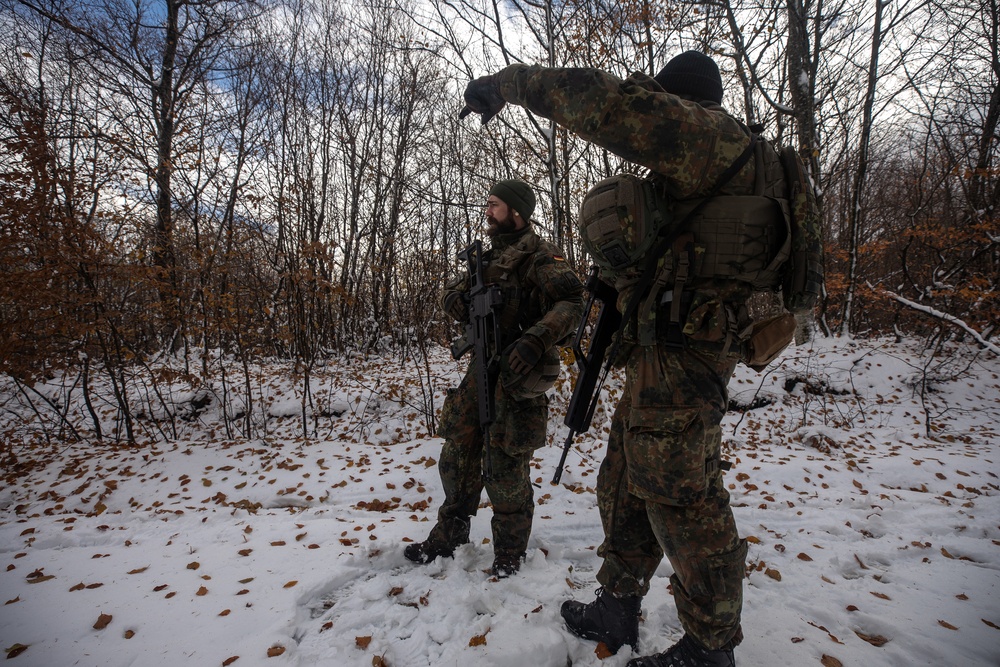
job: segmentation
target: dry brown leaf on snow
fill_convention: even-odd
[[[196,593],[196,596],[203,596],[207,595],[209,591],[208,590],[205,586],[201,586]]]
[[[130,570],[132,571],[130,571],[126,573],[130,575],[134,574],[138,574],[144,572],[148,569],[148,566],[146,566],[141,568]]]
[[[889,639],[880,635],[869,635],[855,630],[855,634],[860,638],[873,646],[880,647],[889,642]]]
[[[200,565],[200,563],[196,561],[190,563],[185,567],[190,570],[195,570],[199,569]]]
[[[274,645],[267,650],[267,657],[277,657],[283,654],[286,650],[284,646],[278,645]]]
[[[824,654],[821,659],[821,664],[825,667],[843,667],[843,663],[837,659],[831,656]]]
[[[43,569],[39,568],[26,576],[27,583],[32,584],[38,583],[50,580],[55,578],[55,575],[47,575],[43,574]]]
[[[488,629],[481,635],[477,635],[470,639],[469,644],[470,647],[481,646],[487,644],[486,635],[491,631]]]
[[[16,657],[28,649],[30,645],[25,645],[18,643],[16,643],[11,646],[5,649],[7,659],[11,659]]]
[[[98,619],[94,624],[93,628],[97,630],[101,630],[107,627],[111,622],[113,618],[112,615],[101,613]]]
[[[283,588],[287,589],[296,586],[298,582],[297,580],[292,580],[284,584]]]
[[[948,629],[957,631],[959,628],[943,620],[938,619],[938,624]]]
[[[606,659],[614,655],[607,646],[604,642],[599,642],[595,648],[595,655],[601,660]]]
[[[227,667],[232,664],[239,659],[239,658],[240,657],[235,655],[228,658],[222,662],[222,667]]]
[[[372,640],[372,636],[357,636],[355,639],[356,646],[362,650],[366,649]]]
[[[385,660],[384,655],[375,655],[372,659],[372,667],[389,667],[388,662]]]

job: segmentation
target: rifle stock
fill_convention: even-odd
[[[482,241],[476,240],[458,254],[458,258],[467,263],[470,279],[469,300],[468,305],[469,317],[464,336],[465,343],[453,344],[452,351],[457,359],[470,349],[474,352],[472,362],[476,375],[477,399],[479,409],[479,422],[483,437],[483,474],[485,479],[492,478],[492,465],[489,428],[495,419],[495,384],[498,368],[500,336],[497,309],[503,301],[501,291],[498,285],[485,285],[483,277]]]
[[[573,343],[574,354],[578,368],[578,374],[564,423],[571,429],[562,449],[560,460],[552,482],[557,485],[561,478],[568,452],[576,435],[589,429],[600,395],[600,390],[611,363],[605,364],[605,357],[623,319],[617,308],[617,290],[600,278],[598,266],[593,266],[586,282],[586,288],[590,294]],[[583,341],[589,319],[595,302],[600,302],[600,307],[587,350],[583,351]]]

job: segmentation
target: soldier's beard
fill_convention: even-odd
[[[486,232],[488,236],[492,238],[497,235],[511,233],[516,231],[516,223],[511,214],[502,220],[499,220],[487,214],[486,219],[488,224]]]

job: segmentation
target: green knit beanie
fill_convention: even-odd
[[[518,213],[527,222],[535,208],[536,198],[531,188],[527,183],[517,180],[503,180],[494,185],[489,194],[497,197]]]

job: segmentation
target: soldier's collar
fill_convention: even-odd
[[[515,244],[527,235],[533,231],[532,224],[529,220],[523,229],[510,233],[504,234],[500,234],[492,238],[492,247],[498,250],[502,250]]]

